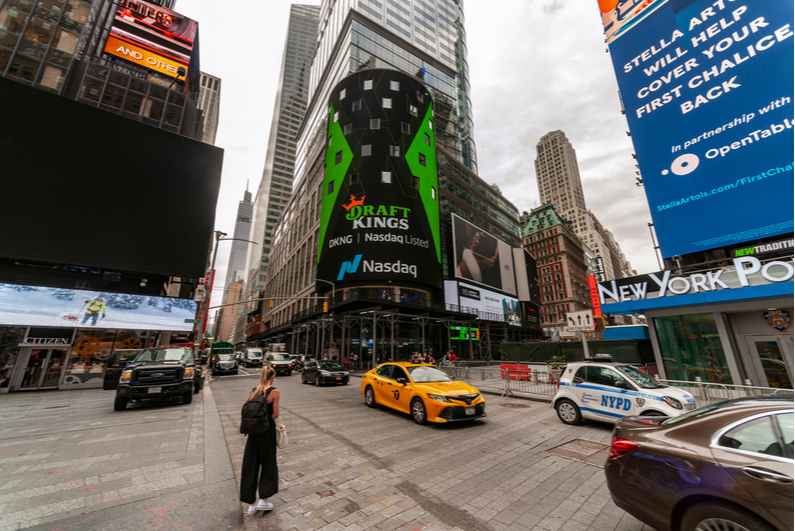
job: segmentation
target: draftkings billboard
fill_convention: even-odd
[[[423,84],[415,78],[396,71],[372,69],[355,73],[342,80],[333,90],[329,101],[328,130],[318,247],[317,277],[337,284],[360,285],[373,282],[442,287],[439,229],[438,180],[436,168],[435,134],[431,98]]]
[[[793,232],[793,1],[756,0],[599,0],[605,31],[660,247],[665,258]]]
[[[510,246],[484,230],[456,215],[452,214],[454,250],[455,276],[467,280],[515,295],[517,294],[512,251]]]
[[[116,13],[104,51],[109,54],[144,67],[160,74],[174,78],[178,77],[178,70],[181,65],[188,72],[198,29],[197,22],[167,8],[141,0],[119,0]]]

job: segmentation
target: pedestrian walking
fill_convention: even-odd
[[[273,509],[273,505],[268,499],[277,493],[279,480],[276,451],[276,432],[273,421],[268,431],[257,435],[248,435],[242,461],[240,501],[250,505],[246,515],[253,516],[258,510],[269,511]],[[268,414],[272,420],[279,417],[279,406],[280,392],[273,385],[276,373],[272,366],[267,366],[262,368],[259,385],[250,391],[247,401],[259,395],[265,395],[268,403]],[[257,490],[259,494],[259,500],[257,496]]]

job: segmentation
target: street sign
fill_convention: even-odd
[[[200,322],[200,320],[198,319],[185,319],[184,322],[187,323],[191,323],[196,324]]]
[[[594,322],[592,310],[584,310],[586,311],[572,312],[567,313],[567,324],[569,332],[577,332],[594,331]]]

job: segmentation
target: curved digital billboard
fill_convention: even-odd
[[[736,0],[729,2],[710,0],[602,0],[600,4],[605,31],[660,247],[666,258],[793,232],[793,2]]]
[[[432,99],[424,85],[414,77],[393,70],[373,69],[354,73],[343,80],[333,89],[328,108],[328,129],[318,251],[317,277],[336,283],[357,284],[392,282],[437,287],[442,287],[437,165]]]

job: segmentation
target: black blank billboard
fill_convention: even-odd
[[[133,271],[192,277],[203,276],[212,235],[223,157],[221,149],[5,79],[0,78],[0,99],[3,103],[3,120],[0,141],[0,258],[87,266],[111,270]]]

